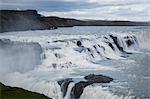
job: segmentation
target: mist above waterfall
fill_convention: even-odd
[[[17,42],[13,42],[8,39],[0,39],[0,69],[1,67],[0,71],[0,75],[2,76],[8,73],[15,72],[17,72],[24,73],[34,69],[35,67],[36,66],[41,63],[41,59],[40,55],[42,52],[42,50],[39,44],[37,43],[25,43]]]

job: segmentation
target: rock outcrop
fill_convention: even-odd
[[[36,12],[38,11],[34,10],[19,11],[11,10],[0,10],[0,32],[18,31],[27,30],[32,30],[45,29],[49,29],[53,28],[53,26],[47,22],[42,20],[41,17],[41,15]]]
[[[106,77],[108,76],[99,75],[92,74],[85,76],[84,79],[78,82],[75,82],[73,79],[69,78],[58,81],[59,86],[60,85],[62,93],[63,93],[63,97],[65,97],[67,92],[68,87],[70,83],[75,83],[75,84],[72,89],[70,93],[70,98],[73,99],[79,99],[84,90],[84,88],[95,83],[108,83],[114,80],[112,79],[114,78]]]
[[[66,78],[68,79],[65,79],[58,81],[58,83],[61,87],[61,89],[63,97],[65,97],[66,93],[67,93],[67,89],[70,83],[74,81],[70,78]]]
[[[116,36],[110,35],[110,36],[119,50],[122,52],[126,52],[123,50],[123,47],[119,45],[119,42],[117,37]]]
[[[84,79],[86,79],[90,84],[97,83],[108,83],[112,81],[113,81],[113,79],[109,77],[103,75],[99,75],[91,74],[84,77]]]

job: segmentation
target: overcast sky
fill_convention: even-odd
[[[16,9],[21,10],[30,9],[34,9],[38,10],[39,13],[46,16],[53,16],[66,17],[80,19],[92,19],[111,20],[122,20],[141,21],[150,21],[150,0],[0,0],[0,9]]]

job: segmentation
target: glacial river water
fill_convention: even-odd
[[[80,97],[80,99],[150,99],[150,34],[150,27],[146,26],[130,26],[132,27],[124,26],[126,27],[120,26],[121,27],[115,26],[89,26],[81,26],[83,27],[64,28],[60,28],[56,30],[47,30],[27,31],[9,32],[0,34],[0,39],[2,40],[2,44],[0,40],[0,76],[0,82],[1,82],[7,85],[24,88],[25,89],[36,92],[41,93],[51,98],[56,99],[70,99],[71,90],[75,83],[71,83],[68,87],[66,96],[62,98],[62,93],[58,84],[57,81],[61,79],[69,78],[73,78],[77,82],[81,80],[85,76],[91,74],[101,74],[110,77],[114,79],[112,82],[108,83],[95,84],[87,86]],[[38,46],[26,45],[26,43],[30,43],[32,42],[37,43],[41,47]],[[77,41],[81,42],[83,47],[82,48],[76,45]],[[117,38],[117,43],[114,41],[110,35]],[[7,46],[1,46],[4,41]],[[122,47],[123,51],[117,47],[119,46]],[[43,50],[40,52],[40,47]],[[130,44],[126,42],[129,40]]]

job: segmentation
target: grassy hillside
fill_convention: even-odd
[[[40,94],[33,92],[28,91],[21,88],[7,86],[3,85],[5,84],[0,83],[0,99],[51,99],[47,97],[41,94]]]

